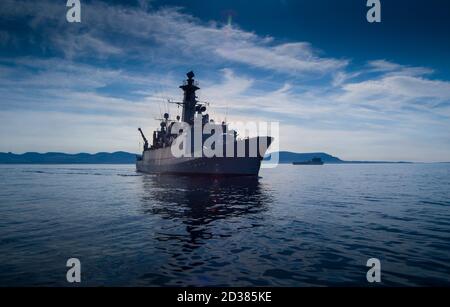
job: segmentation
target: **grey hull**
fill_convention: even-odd
[[[257,176],[260,168],[263,157],[258,153],[256,157],[249,156],[248,145],[249,141],[245,140],[247,147],[245,157],[231,156],[233,157],[173,157],[170,147],[144,151],[142,157],[136,161],[136,169],[140,172],[155,174],[173,174],[196,175],[234,176]],[[261,152],[265,152],[273,139],[267,136],[266,144],[264,144]],[[260,136],[255,139],[261,139]]]
[[[143,161],[137,161],[136,166],[137,170],[141,172],[148,173],[182,174],[189,175],[201,175],[246,176],[257,176],[261,165],[261,159],[256,157],[252,158],[246,157],[248,158],[194,158],[187,160],[181,161],[181,158],[175,159],[175,157],[171,164],[169,161],[163,161],[166,163],[158,164],[156,160],[155,163],[146,163]]]

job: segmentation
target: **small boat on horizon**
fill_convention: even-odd
[[[302,161],[294,162],[291,164],[296,165],[323,165],[324,163],[320,157],[315,157],[308,161]]]

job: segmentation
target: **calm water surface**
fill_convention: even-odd
[[[280,166],[274,169],[262,169],[259,180],[239,179],[215,179],[146,175],[136,174],[133,165],[0,165],[0,286],[69,285],[65,280],[67,258],[78,257],[82,265],[82,285],[141,286],[183,285],[212,286],[274,286],[345,285],[366,286],[366,260],[372,257],[380,258],[382,269],[382,284],[390,286],[421,285],[450,285],[450,164],[368,165]]]

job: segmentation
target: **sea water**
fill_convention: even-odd
[[[258,179],[240,178],[210,178],[148,175],[136,173],[134,165],[0,165],[0,286],[73,286],[66,281],[66,263],[69,258],[79,258],[81,265],[81,286],[291,286],[371,286],[366,279],[368,258],[378,258],[381,264],[381,286],[450,285],[450,164],[342,164],[338,165],[308,166],[281,165],[274,169],[262,169]]]

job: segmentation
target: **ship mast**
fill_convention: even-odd
[[[182,121],[187,123],[193,126],[197,102],[195,92],[201,88],[195,85],[194,80],[194,73],[191,71],[186,74],[188,78],[180,88],[184,91],[183,106]]]

